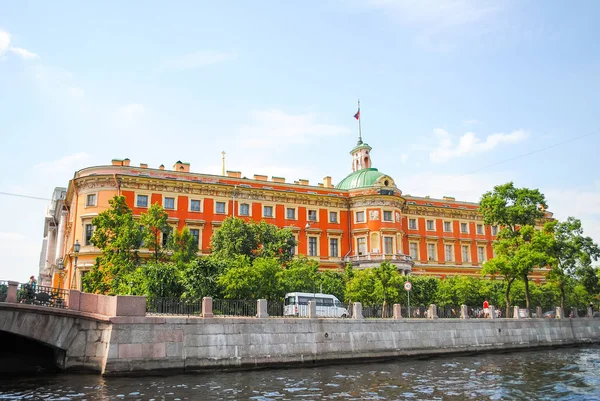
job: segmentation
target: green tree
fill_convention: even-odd
[[[133,218],[132,212],[123,196],[116,196],[109,201],[110,208],[102,212],[91,221],[96,228],[90,241],[103,253],[96,258],[96,262],[90,273],[85,276],[83,280],[84,291],[106,294],[117,294],[125,288],[129,288],[128,277],[139,265],[140,261],[138,251],[142,241],[142,234]]]
[[[182,284],[184,288],[183,297],[187,299],[199,301],[205,296],[209,296],[215,298],[221,296],[219,284],[219,279],[226,268],[226,263],[210,257],[203,257],[184,265],[182,276]]]
[[[161,235],[169,235],[171,228],[167,222],[168,216],[163,207],[157,203],[153,203],[145,214],[143,212],[139,220],[143,227],[144,237],[144,245],[153,252],[154,258],[154,262],[157,263],[163,259],[163,246],[161,238]]]
[[[171,261],[179,265],[188,264],[197,258],[198,247],[197,242],[187,226],[185,226],[180,230],[174,230],[173,234],[169,238],[167,244],[167,249],[171,251]]]
[[[497,257],[484,264],[483,274],[502,274],[506,283],[506,299],[508,311],[510,289],[514,280],[518,278],[524,281],[527,307],[529,310],[530,302],[528,283],[528,277],[536,261],[528,261],[526,256],[518,249],[527,242],[520,238],[525,227],[529,226],[533,228],[544,215],[544,211],[547,207],[545,197],[538,189],[517,188],[510,182],[503,185],[495,186],[493,190],[483,195],[480,204],[480,208],[485,224],[502,226],[494,245]],[[519,260],[514,260],[518,256]]]
[[[320,273],[318,272],[319,264],[317,261],[304,258],[291,260],[282,271],[281,276],[281,283],[285,292],[320,292]]]
[[[269,300],[282,300],[285,294],[281,281],[282,270],[281,265],[276,258],[256,258],[253,260],[246,256],[239,256],[236,260],[230,261],[231,266],[225,270],[224,274],[218,278],[218,282],[222,289],[222,293],[225,298],[234,299],[239,299],[254,300],[263,298]]]
[[[581,221],[573,217],[569,217],[566,221],[558,223],[554,222],[553,227],[555,241],[553,252],[556,262],[548,276],[548,280],[557,286],[560,293],[560,303],[561,307],[565,308],[566,291],[567,285],[574,277],[585,278],[587,282],[592,275],[589,274],[592,260],[597,261],[600,256],[600,249],[590,237],[584,237]],[[597,278],[594,282],[588,283],[585,287],[593,291],[597,289]]]
[[[291,260],[293,256],[290,252],[296,245],[292,231],[286,228],[282,229],[272,224],[262,221],[258,223],[251,221],[247,222],[239,218],[230,217],[225,219],[220,228],[216,230],[211,239],[211,243],[212,253],[214,257],[227,260],[231,259],[235,259],[239,256],[245,256],[251,259],[260,257],[269,258],[275,257],[281,262],[285,262]]]
[[[328,294],[331,294],[337,297],[341,302],[345,302],[345,280],[344,273],[336,271],[330,271],[328,270],[320,273],[320,282],[321,292]]]
[[[376,293],[376,278],[373,269],[368,268],[368,269],[357,270],[353,272],[353,277],[348,280],[346,284],[346,289],[345,293],[347,302],[360,302],[364,305],[376,305],[378,301]]]
[[[376,280],[376,286],[377,298],[381,299],[382,303],[382,318],[386,318],[386,308],[388,299],[392,297],[397,297],[398,293],[397,288],[392,284],[397,284],[399,276],[396,266],[387,261],[383,261],[377,268],[373,269],[374,276]]]
[[[159,264],[153,263],[149,263],[140,267],[132,274],[130,279],[133,289],[132,293],[136,295],[144,295],[150,298],[179,298],[183,294],[184,288],[182,281],[182,272],[176,264],[172,263],[163,263]]]

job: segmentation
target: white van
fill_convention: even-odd
[[[293,292],[285,295],[284,316],[308,317],[308,302],[312,300],[316,300],[316,307],[317,317],[348,317],[349,315],[348,311],[338,299],[334,295],[318,293]]]

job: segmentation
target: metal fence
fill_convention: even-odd
[[[268,316],[275,317],[283,317],[284,315],[284,302],[280,301],[268,301],[267,304],[267,310]]]
[[[68,299],[69,289],[63,289],[36,285],[32,286],[28,283],[26,284],[20,284],[17,293],[17,302],[26,304],[62,308],[66,308],[68,304]]]
[[[177,298],[147,298],[147,314],[152,315],[200,315],[202,311],[202,300],[189,300]]]
[[[0,302],[5,302],[7,294],[8,288],[8,282],[6,281],[0,281]]]
[[[257,301],[251,300],[239,300],[217,299],[213,299],[213,314],[221,316],[246,317],[255,317],[257,314]]]

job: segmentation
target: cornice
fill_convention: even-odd
[[[477,210],[461,209],[449,208],[433,206],[419,205],[413,205],[407,204],[405,210],[405,214],[421,216],[429,216],[468,220],[483,221],[483,217]]]

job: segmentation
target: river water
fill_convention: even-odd
[[[0,378],[0,400],[247,400],[464,400],[600,400],[600,346],[581,347],[483,354],[471,356],[447,356],[421,360],[407,359],[388,362],[234,372],[214,372],[167,376],[125,377],[104,378],[93,375],[61,375],[15,379]]]

